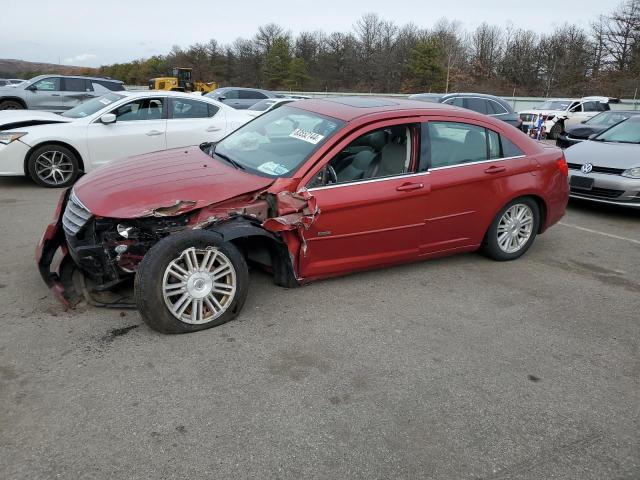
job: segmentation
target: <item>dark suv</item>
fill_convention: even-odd
[[[520,129],[522,122],[509,103],[502,98],[487,94],[465,93],[437,94],[424,93],[409,96],[410,99],[438,103],[443,103],[468,109],[483,114],[489,115],[506,122]]]
[[[89,99],[101,96],[112,91],[124,91],[124,83],[110,78],[76,76],[42,75],[33,78],[18,85],[9,87],[0,87],[0,110],[30,109],[57,112],[68,110]]]

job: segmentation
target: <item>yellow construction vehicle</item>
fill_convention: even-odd
[[[148,81],[149,90],[162,90],[188,92],[192,92],[197,91],[205,93],[211,92],[217,88],[217,82],[194,82],[192,79],[192,69],[188,68],[174,67],[166,77],[153,78]]]

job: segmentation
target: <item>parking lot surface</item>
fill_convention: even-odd
[[[538,238],[530,251],[519,261],[499,263],[471,254],[351,275],[288,291],[272,284],[268,275],[254,271],[246,307],[238,320],[194,335],[164,336],[147,329],[135,312],[84,307],[64,312],[41,281],[33,257],[35,245],[51,217],[59,191],[39,188],[24,179],[0,179],[0,324],[0,479],[366,478],[503,479],[640,479],[640,212],[572,202],[563,221]]]

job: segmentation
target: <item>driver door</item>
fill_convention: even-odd
[[[49,77],[40,80],[31,85],[26,92],[26,100],[29,109],[51,111],[60,111],[64,110],[63,101],[63,95],[60,77]]]
[[[309,229],[302,232],[307,245],[306,253],[300,257],[300,275],[305,278],[322,277],[409,260],[419,256],[420,237],[426,218],[426,198],[431,190],[427,172],[416,173],[419,128],[417,123],[409,123],[405,120],[380,122],[347,137],[328,153],[325,160],[303,179],[321,211]]]

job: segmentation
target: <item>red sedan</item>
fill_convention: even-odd
[[[147,325],[165,333],[190,332],[222,324],[239,314],[248,292],[248,263],[272,271],[276,284],[290,288],[320,278],[479,249],[495,260],[512,260],[524,254],[537,236],[563,217],[568,198],[567,167],[561,150],[537,142],[505,123],[461,108],[388,98],[345,98],[299,101],[264,114],[217,143],[135,157],[108,166],[86,176],[62,196],[53,222],[49,225],[38,247],[37,260],[44,280],[64,303],[71,306],[83,298],[95,304],[121,306],[123,302],[107,293],[134,282],[135,303]],[[50,268],[56,250],[62,249],[63,259],[54,272]]]

